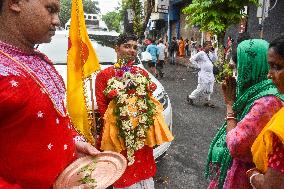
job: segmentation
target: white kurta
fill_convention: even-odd
[[[189,95],[189,98],[194,99],[195,99],[199,96],[204,95],[207,101],[210,101],[210,95],[213,91],[214,84],[215,78],[213,72],[213,66],[212,62],[213,62],[217,61],[217,57],[216,53],[209,52],[208,57],[205,51],[200,51],[192,57],[190,58],[190,62],[200,68],[200,70],[198,73],[198,85],[196,89]]]
[[[154,185],[154,181],[152,176],[151,178],[144,180],[143,180],[128,187],[120,188],[121,189],[155,189]],[[112,189],[120,189],[118,188],[112,187],[114,188]]]
[[[214,82],[215,78],[213,72],[213,66],[212,62],[213,62],[217,61],[217,57],[216,53],[209,52],[209,55],[210,59],[209,59],[207,55],[204,51],[200,51],[192,57],[190,58],[190,62],[197,66],[200,70],[198,73],[198,83],[205,83]],[[210,60],[211,59],[211,62]]]

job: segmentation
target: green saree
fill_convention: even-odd
[[[272,83],[272,81],[267,79],[268,69],[269,71],[269,66],[267,63],[267,56],[268,44],[266,41],[259,39],[253,39],[244,41],[238,45],[237,52],[237,69],[238,73],[236,93],[236,100],[233,106],[234,111],[238,122],[242,120],[250,110],[256,100],[262,97],[270,95],[274,95],[282,99],[284,99],[282,95],[279,94],[276,88]],[[224,122],[210,144],[205,172],[205,176],[211,180],[216,179],[218,180],[218,188],[222,189],[228,170],[231,166],[232,158],[226,144],[226,129],[228,123]]]

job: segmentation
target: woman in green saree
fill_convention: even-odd
[[[244,41],[238,45],[237,52],[237,81],[232,77],[226,78],[222,85],[227,111],[227,115],[226,120],[221,127],[212,141],[209,149],[205,174],[210,180],[209,189],[244,189],[251,188],[246,176],[246,171],[252,167],[254,167],[252,161],[252,157],[250,149],[255,139],[274,114],[283,106],[283,101],[284,97],[278,93],[277,89],[267,77],[269,66],[267,62],[267,57],[268,43],[260,39],[253,39]]]

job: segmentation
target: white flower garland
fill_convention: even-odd
[[[132,165],[135,160],[134,152],[142,148],[144,145],[148,129],[154,123],[153,118],[154,113],[155,115],[155,105],[150,99],[151,93],[155,90],[156,86],[150,79],[141,74],[136,67],[122,67],[121,69],[116,69],[116,76],[110,79],[107,84],[107,88],[104,90],[104,94],[109,98],[113,98],[116,105],[114,112],[117,118],[117,122],[116,125],[119,129],[120,135],[124,140],[127,151],[127,158],[129,162],[128,165]],[[138,118],[138,124],[135,129],[132,123],[131,117]],[[137,97],[135,103],[131,104],[129,103],[128,99],[132,98]],[[129,107],[137,108],[137,112],[130,112]],[[126,71],[122,68],[125,68],[128,71]]]

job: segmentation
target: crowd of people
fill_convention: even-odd
[[[199,70],[197,88],[186,98],[191,105],[198,96],[205,95],[205,106],[215,108],[210,101],[215,79],[213,71],[214,63],[218,58],[209,40],[197,52],[194,39],[189,40],[180,38],[178,42],[174,36],[169,44],[162,40],[151,40],[145,49],[135,35],[122,34],[118,37],[115,48],[118,61],[115,65],[99,72],[96,79],[95,91],[99,114],[103,121],[96,148],[88,143],[74,130],[64,103],[66,91],[64,82],[49,59],[35,48],[36,44],[50,42],[60,21],[58,16],[60,5],[58,0],[41,0],[35,1],[17,0],[0,0],[0,149],[0,189],[51,189],[59,174],[71,163],[80,157],[88,155],[96,156],[101,151],[114,151],[123,155],[128,163],[125,173],[113,184],[113,188],[138,189],[155,189],[153,177],[157,170],[153,154],[153,147],[173,140],[174,138],[163,118],[163,107],[152,95],[156,88],[145,69],[134,66],[138,52],[148,52],[151,58],[147,65],[156,76],[164,77],[163,67],[169,54],[170,64],[176,64],[176,56],[187,57]],[[232,58],[236,71],[236,77],[229,76],[221,83],[226,109],[226,119],[213,139],[209,149],[206,167],[206,176],[210,181],[208,189],[233,189],[246,188],[267,189],[284,188],[284,41],[284,33],[270,43],[261,39],[247,39],[238,42],[236,49],[232,49]]]
[[[144,66],[149,69],[152,74],[157,78],[163,78],[165,74],[163,70],[165,64],[167,63],[175,65],[179,62],[179,59],[183,59],[187,60],[199,52],[203,50],[203,48],[201,45],[197,45],[197,41],[194,40],[194,38],[184,40],[181,36],[178,40],[175,36],[169,42],[167,36],[163,37],[165,38],[155,39],[157,38],[147,39],[142,40],[138,38],[138,54],[141,58],[144,63]]]

